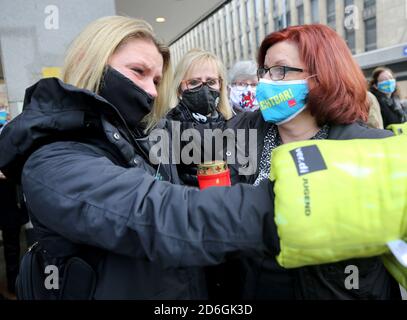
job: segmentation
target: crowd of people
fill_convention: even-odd
[[[280,250],[279,236],[274,216],[274,200],[277,193],[270,178],[273,149],[290,142],[314,140],[383,139],[393,136],[387,125],[407,122],[407,113],[391,69],[376,68],[369,85],[343,39],[329,27],[317,24],[290,27],[267,35],[260,45],[257,61],[239,61],[227,73],[221,60],[214,54],[197,48],[186,53],[172,72],[169,48],[157,40],[150,25],[144,21],[127,17],[114,16],[99,19],[87,26],[74,41],[67,52],[61,80],[54,78],[42,79],[26,90],[24,111],[6,126],[0,136],[0,169],[7,178],[21,184],[37,240],[30,254],[39,254],[44,263],[60,267],[61,286],[57,291],[34,287],[29,293],[24,285],[27,264],[22,264],[18,283],[20,299],[215,299],[223,297],[250,299],[400,299],[399,286],[377,256],[288,269],[280,266],[275,257]],[[153,145],[150,136],[154,129],[170,130],[174,122],[180,123],[182,130],[195,129],[201,134],[207,129],[256,131],[255,171],[250,174],[240,174],[246,163],[227,163],[232,151],[223,144],[212,159],[226,162],[230,171],[232,186],[198,190],[197,164],[173,161],[157,163],[150,158]],[[359,269],[360,289],[349,290],[345,285],[347,264]],[[186,145],[187,141],[170,134],[168,146]],[[68,284],[80,275],[82,284],[74,288]],[[45,280],[40,270],[29,270],[30,275]],[[248,143],[242,152],[246,155],[252,151]]]

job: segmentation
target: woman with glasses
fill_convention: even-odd
[[[222,122],[231,118],[232,115],[230,106],[227,97],[224,67],[222,63],[216,56],[209,52],[197,49],[193,49],[184,55],[175,70],[172,90],[170,91],[169,96],[170,106],[174,107],[167,115],[168,119],[183,121],[192,121],[198,123],[203,123]]]
[[[217,56],[207,51],[196,49],[192,49],[182,57],[175,70],[171,89],[168,95],[169,105],[174,107],[167,113],[167,119],[178,122],[182,131],[189,129],[195,129],[194,131],[199,136],[195,141],[200,142],[195,147],[201,151],[200,157],[194,162],[203,162],[205,155],[205,144],[209,146],[209,140],[205,141],[204,132],[205,129],[223,129],[227,120],[232,117],[232,113],[227,96],[225,74],[225,70],[224,66]],[[178,167],[182,180],[189,185],[198,186],[196,174],[196,163],[190,164],[184,164],[182,160]],[[217,154],[219,154],[218,159],[223,157],[223,150],[216,151],[212,148],[206,151],[206,159],[215,160]],[[181,149],[188,143],[185,141],[180,141]],[[168,121],[168,126],[172,123]]]
[[[366,93],[366,82],[360,68],[354,60],[344,40],[329,27],[322,25],[305,25],[290,27],[270,34],[263,40],[258,53],[258,73],[257,98],[260,108],[259,112],[238,115],[227,122],[231,128],[257,129],[258,143],[257,170],[255,174],[248,176],[239,176],[241,182],[258,185],[269,177],[272,150],[279,146],[290,142],[313,139],[331,139],[335,140],[384,138],[393,135],[387,131],[368,128],[361,123],[366,120],[368,112]],[[274,258],[241,260],[243,270],[241,280],[243,298],[268,299],[387,299],[401,296],[397,285],[385,269],[380,259],[375,257],[366,259],[355,259],[337,263],[286,270],[279,266]],[[356,266],[358,273],[358,288],[346,288],[347,269],[349,265]],[[229,169],[237,175],[239,166],[231,164]]]
[[[245,61],[240,61],[235,64],[231,69],[229,73],[229,99],[235,113],[246,112],[248,111],[251,112],[258,110],[258,104],[256,98],[256,87],[258,82],[257,73],[257,65],[254,61],[249,60]]]
[[[225,255],[243,250],[263,252],[263,229],[274,228],[272,184],[267,180],[260,189],[249,185],[200,190],[182,185],[174,163],[156,162],[150,152],[153,144],[151,128],[161,129],[161,118],[167,107],[160,103],[161,94],[169,79],[170,61],[169,49],[156,39],[150,25],[144,21],[126,17],[114,16],[101,18],[93,22],[82,31],[69,48],[64,64],[63,81],[55,78],[42,79],[26,90],[24,111],[6,126],[0,137],[0,170],[9,178],[21,180],[30,216],[39,242],[27,255],[35,255],[43,264],[24,264],[19,282],[19,297],[25,299],[203,299],[208,297],[203,266],[221,264]],[[227,100],[223,90],[223,76],[217,64],[208,62],[204,73],[192,69],[185,79],[179,79],[180,91],[187,106],[206,116],[215,116],[217,110],[227,110]],[[49,264],[59,269],[59,286],[48,287],[44,272]],[[195,103],[203,98],[203,105]],[[31,287],[33,275],[36,285]]]

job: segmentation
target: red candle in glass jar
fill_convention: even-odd
[[[198,172],[197,176],[200,190],[210,187],[219,186],[231,186],[230,172],[227,165],[225,161],[211,161],[213,162],[208,162],[198,165]]]

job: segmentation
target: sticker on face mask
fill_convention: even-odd
[[[288,101],[288,106],[291,108],[296,106],[297,104],[296,100],[294,99],[292,99]]]
[[[231,87],[230,95],[230,99],[231,103],[234,107],[243,111],[255,111],[259,109],[258,103],[256,99],[256,89],[255,87],[250,90],[246,89],[239,89],[235,87]]]
[[[304,110],[307,96],[309,91],[307,80],[283,81],[276,81],[261,79],[257,87],[257,97],[263,117],[266,121],[274,123],[278,125],[286,122],[292,119],[297,115]]]

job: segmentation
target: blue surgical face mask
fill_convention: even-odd
[[[395,79],[392,79],[388,80],[382,81],[377,84],[378,90],[384,93],[389,94],[393,93],[395,91],[396,87],[396,81]]]
[[[306,99],[309,92],[307,79],[290,81],[275,81],[261,78],[257,86],[257,98],[263,117],[265,121],[274,123],[278,125],[282,124],[292,119],[305,109]]]
[[[3,125],[5,125],[7,123],[7,119],[8,113],[5,109],[0,109],[0,126]]]

